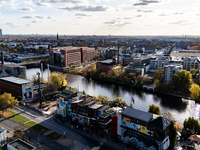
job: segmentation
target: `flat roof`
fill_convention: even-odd
[[[128,107],[123,111],[122,112],[121,114],[129,117],[134,118],[147,122],[151,121],[152,117],[153,119],[153,115],[154,114],[143,111]]]
[[[103,106],[102,104],[95,104],[91,106],[88,108],[97,109]]]
[[[18,84],[23,84],[33,82],[25,79],[19,78],[12,76],[9,77],[4,77],[0,78],[0,80],[1,80],[13,83]]]
[[[20,139],[18,139],[8,144],[10,145],[16,149],[19,150],[34,150],[35,148],[35,147],[31,145]]]

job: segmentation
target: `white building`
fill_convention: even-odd
[[[5,129],[0,129],[0,148],[2,148],[6,143],[7,145],[7,130]]]
[[[165,65],[164,70],[164,76],[165,82],[169,83],[170,82],[172,81],[172,77],[175,72],[183,69],[183,66],[179,64],[172,64],[170,65]]]
[[[196,57],[185,57],[183,60],[183,69],[188,70],[186,71],[190,71],[192,68],[199,69],[200,65],[200,58]]]
[[[171,59],[167,56],[160,56],[154,60],[151,60],[150,67],[152,69],[157,69],[162,68],[163,69],[165,65],[168,65],[170,60]]]

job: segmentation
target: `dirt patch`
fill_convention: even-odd
[[[0,115],[6,118],[7,118],[11,116],[11,112],[10,111],[6,111],[4,112],[0,111]]]

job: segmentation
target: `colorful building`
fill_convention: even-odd
[[[27,80],[11,76],[9,77],[4,77],[0,78],[0,87],[1,93],[7,92],[5,93],[10,93],[17,98],[19,99],[17,100],[22,100],[24,102],[30,102],[34,99],[33,94],[33,85],[32,81]]]
[[[169,132],[171,121],[166,118],[162,117],[164,116],[154,115],[154,114],[135,109],[128,107],[123,111],[122,111],[121,115],[118,119],[118,124],[119,122],[118,128],[121,128],[118,130],[118,134],[120,134],[121,138],[124,142],[130,141],[132,144],[137,146],[137,148],[144,150],[149,148],[153,150],[159,150],[168,149],[170,144],[169,137]]]

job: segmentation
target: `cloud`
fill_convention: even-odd
[[[138,15],[135,17],[142,17],[142,15]]]
[[[42,3],[38,2],[37,5],[40,6],[50,7],[53,6],[49,3]]]
[[[163,13],[158,16],[167,16],[167,15]]]
[[[35,10],[30,7],[25,7],[23,8],[18,8],[18,10],[22,11],[31,12]]]
[[[179,24],[183,25],[192,24],[190,23],[186,20],[180,20],[178,21],[177,21],[169,23],[170,24],[174,24],[181,25]]]
[[[138,9],[137,12],[142,12],[147,13],[154,12],[151,10],[142,10]]]
[[[82,17],[91,17],[93,15],[81,14],[75,14],[75,16]]]
[[[115,18],[117,19],[113,19],[109,21],[104,22],[104,24],[108,25],[109,26],[114,26],[118,27],[121,26],[121,27],[129,24],[133,24],[130,22],[124,22],[119,19],[121,18]]]
[[[41,6],[45,6],[51,4],[60,4],[67,3],[71,3],[75,4],[84,2],[86,0],[34,0],[37,4],[37,5]]]
[[[34,20],[32,21],[30,22],[32,23],[36,23],[38,21]]]
[[[177,12],[173,13],[173,15],[180,15],[184,13],[182,12]]]
[[[27,19],[31,19],[33,17],[31,16],[24,16],[21,18]]]
[[[130,20],[128,19],[132,19],[132,17],[124,17],[123,19]]]
[[[49,16],[48,15],[47,19],[53,19],[53,17]]]
[[[91,12],[100,11],[106,11],[107,9],[107,7],[99,6],[73,6],[75,7],[71,7],[59,8],[59,9],[71,11],[93,11]]]
[[[43,19],[45,17],[41,16],[35,16],[35,18],[39,19]]]
[[[14,23],[8,22],[4,24],[11,27],[17,27],[18,25]]]
[[[156,4],[154,3],[159,3],[161,1],[155,0],[141,0],[141,2],[133,4],[135,6],[141,6],[148,5],[153,3]]]

